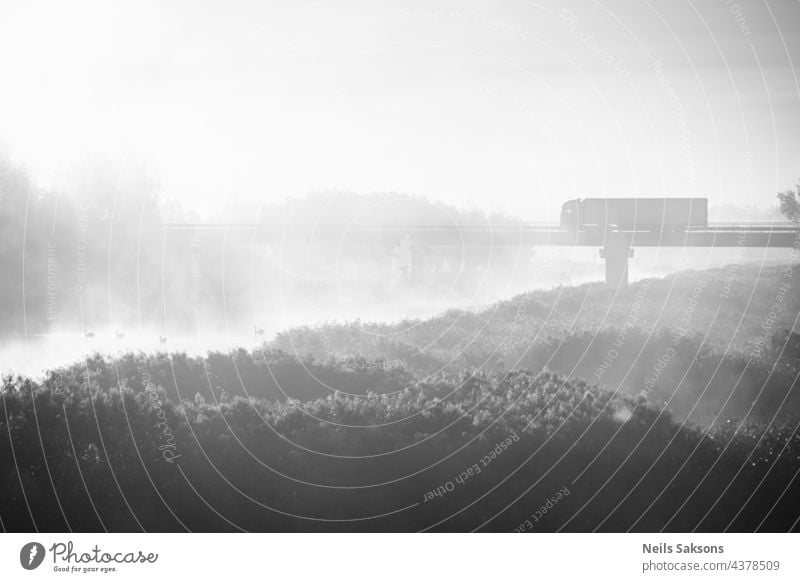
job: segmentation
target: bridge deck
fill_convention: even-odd
[[[610,244],[637,247],[763,247],[786,248],[800,245],[800,228],[790,223],[715,224],[702,228],[694,228],[679,232],[619,231],[590,231],[570,232],[554,226],[523,223],[504,223],[452,225],[430,223],[413,227],[353,226],[275,225],[259,223],[166,223],[167,231],[205,231],[214,230],[235,233],[257,243],[277,243],[301,235],[308,238],[329,234],[339,237],[342,243],[393,242],[408,234],[418,243],[435,246],[585,246],[602,247]]]

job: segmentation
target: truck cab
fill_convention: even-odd
[[[580,199],[574,199],[566,202],[562,205],[560,219],[560,225],[561,229],[573,232],[579,230],[580,221],[579,220]]]

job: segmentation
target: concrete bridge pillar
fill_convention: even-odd
[[[629,239],[623,235],[615,233],[609,233],[604,247],[600,249],[600,256],[605,259],[605,274],[606,284],[612,287],[622,287],[628,285],[628,264],[629,258],[633,257],[633,249],[631,248]]]

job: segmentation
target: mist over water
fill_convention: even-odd
[[[412,284],[399,278],[395,255],[387,256],[383,266],[368,265],[346,279],[315,277],[309,268],[298,274],[296,260],[280,266],[271,256],[268,270],[273,278],[253,274],[253,259],[229,264],[225,274],[235,286],[248,279],[254,286],[241,288],[237,301],[212,303],[189,297],[186,304],[167,298],[165,325],[157,325],[128,311],[124,318],[114,312],[113,319],[98,317],[84,321],[85,332],[79,325],[80,313],[61,312],[49,326],[25,337],[3,337],[0,341],[2,372],[38,377],[48,370],[80,362],[97,353],[113,357],[129,352],[155,353],[163,352],[202,356],[213,351],[227,352],[241,347],[252,349],[275,339],[276,335],[296,327],[355,322],[390,325],[433,317],[455,308],[473,312],[526,292],[589,284],[602,294],[604,266],[595,249],[570,249],[541,247],[507,269],[482,263],[471,272],[428,272],[426,281]],[[652,277],[662,277],[678,271],[707,269],[739,264],[766,265],[785,263],[788,251],[784,249],[639,249],[631,262],[631,282]],[[123,302],[106,295],[101,299],[116,307]],[[94,291],[83,299],[87,303],[99,299]],[[262,251],[244,248],[243,256]],[[284,255],[293,250],[284,248]]]

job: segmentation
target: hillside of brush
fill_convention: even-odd
[[[727,423],[709,431],[678,423],[645,402],[549,373],[460,373],[382,395],[350,396],[338,393],[306,402],[223,396],[214,403],[199,395],[175,402],[148,372],[140,372],[140,387],[133,388],[92,373],[66,385],[39,384],[29,379],[4,379],[0,420],[0,522],[4,531],[412,531],[421,530],[562,531],[784,531],[797,528],[800,446],[797,432],[786,426],[762,428]],[[195,378],[176,368],[175,377],[186,392],[193,390]]]
[[[509,355],[517,344],[528,345],[544,337],[619,328],[628,321],[636,328],[651,330],[674,328],[682,324],[688,336],[700,332],[709,345],[730,351],[744,352],[754,347],[775,304],[779,309],[771,325],[772,330],[794,330],[800,307],[800,294],[791,274],[798,274],[799,265],[767,266],[748,264],[701,271],[685,271],[662,278],[644,279],[619,290],[610,288],[599,282],[570,287],[532,291],[481,309],[448,311],[441,316],[423,320],[406,320],[397,324],[363,323],[296,328],[279,335],[274,345],[289,351],[322,354],[333,345],[340,351],[370,355],[384,344],[393,342],[407,344],[443,361],[472,359],[479,353]],[[786,283],[790,286],[781,293],[781,285]],[[635,314],[631,313],[634,305],[640,306]]]
[[[687,417],[703,424],[735,417],[762,421],[800,409],[796,385],[800,352],[797,317],[800,312],[800,295],[792,276],[798,266],[731,265],[725,268],[682,272],[665,278],[641,280],[617,292],[599,283],[532,292],[477,310],[452,310],[432,319],[403,321],[397,324],[366,323],[334,324],[293,329],[279,335],[268,347],[316,359],[359,357],[380,361],[397,362],[420,378],[458,369],[548,369],[645,397],[654,405],[667,407],[677,419]]]

